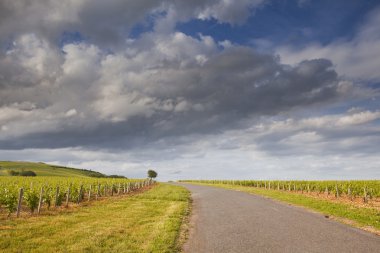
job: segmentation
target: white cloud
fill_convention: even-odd
[[[280,142],[290,144],[294,143],[298,144],[302,141],[303,145],[307,143],[313,143],[322,140],[322,138],[319,134],[314,131],[307,132],[301,131],[303,132],[299,132],[291,136],[281,140]]]
[[[77,115],[77,113],[76,109],[71,109],[69,110],[65,113],[66,117],[71,117]]]
[[[264,129],[271,132],[292,130],[311,129],[332,129],[354,127],[357,125],[360,125],[372,122],[376,120],[380,119],[380,111],[363,111],[352,113],[352,110],[350,110],[345,114],[340,114],[326,115],[317,117],[313,117],[298,119],[299,120],[290,118],[285,120],[273,121],[266,124],[262,124],[254,127],[257,129]]]
[[[54,82],[60,70],[60,66],[62,59],[58,49],[53,47],[46,41],[38,38],[35,34],[31,33],[32,34],[25,34],[17,38],[9,50],[7,50],[5,56],[0,58],[0,67],[1,71],[0,76],[0,87],[7,85],[8,87],[15,86],[29,86],[37,84],[48,86],[50,83]]]

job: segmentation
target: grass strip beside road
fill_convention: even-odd
[[[142,252],[166,252],[171,253],[180,251],[179,236],[181,225],[188,209],[190,194],[185,188],[166,184],[160,184],[147,191],[133,196],[112,198],[97,202],[86,207],[81,208],[76,211],[47,216],[5,220],[0,221],[0,251],[9,252],[131,252],[135,253]]]
[[[195,183],[193,184],[205,185],[240,191],[263,196],[273,199],[299,206],[305,207],[314,211],[321,213],[344,223],[352,225],[375,233],[380,235],[380,212],[373,208],[363,208],[343,203],[336,203],[323,199],[318,199],[300,194],[286,192],[286,191],[271,190],[259,188],[235,185],[215,184],[209,184]]]

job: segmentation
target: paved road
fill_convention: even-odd
[[[193,215],[191,219],[191,226],[190,237],[185,246],[185,253],[209,253],[282,252],[301,253],[311,252],[332,253],[349,252],[358,253],[363,252],[380,253],[380,237],[358,229],[327,219],[323,215],[310,212],[303,209],[246,193],[205,186],[182,184],[192,192],[193,201]]]

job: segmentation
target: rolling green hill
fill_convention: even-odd
[[[27,171],[30,170],[35,172],[39,176],[51,176],[72,177],[104,177],[107,176],[99,172],[88,170],[79,169],[60,166],[46,164],[44,163],[27,162],[11,161],[0,161],[0,176],[9,176],[8,171],[12,170],[18,172],[23,170]]]

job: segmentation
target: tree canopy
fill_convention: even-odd
[[[148,177],[151,178],[156,178],[158,174],[157,173],[156,171],[152,170],[148,170]]]

